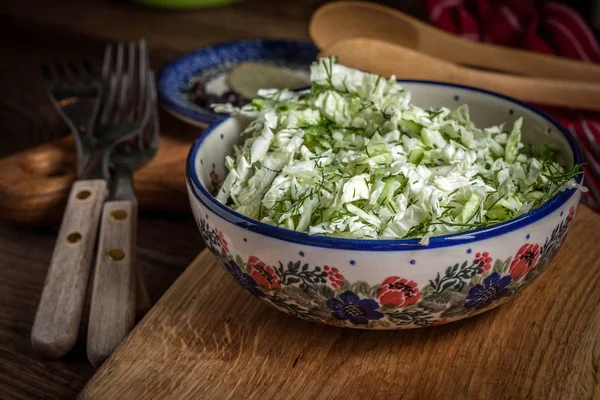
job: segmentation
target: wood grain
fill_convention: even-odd
[[[32,345],[39,352],[50,358],[58,358],[63,356],[72,348],[76,341],[84,303],[89,274],[91,267],[101,212],[106,193],[106,180],[77,180],[73,185],[58,234],[50,265],[31,332]]]
[[[92,293],[87,341],[87,354],[91,364],[97,367],[108,357],[129,333],[135,324],[136,298],[136,288],[137,284],[135,264],[136,260],[135,245],[136,245],[137,205],[132,201],[107,201],[103,207]]]
[[[62,214],[70,188],[75,179],[75,156],[74,141],[72,137],[66,137],[55,142],[45,144],[39,147],[17,153],[0,160],[0,170],[5,171],[0,177],[0,220],[20,225],[39,225],[55,223]],[[137,194],[141,209],[181,211],[190,211],[185,185],[185,161],[192,143],[201,131],[196,128],[195,133],[175,136],[163,135],[159,138],[158,152],[152,161],[135,172],[134,176]]]
[[[441,59],[434,58],[402,46],[378,39],[362,38],[353,38],[339,41],[322,50],[319,56],[338,56],[340,64],[388,77],[393,75],[401,79],[417,79],[439,81],[482,88],[533,103],[593,110],[600,110],[600,83],[582,82],[525,77],[468,69]]]
[[[361,37],[384,40],[439,58],[452,62],[523,75],[555,79],[600,82],[600,66],[576,60],[474,41],[444,31],[390,7],[363,1],[342,1],[325,4],[312,15],[309,27],[310,36],[320,49],[324,49],[342,40]]]
[[[81,393],[80,399],[226,399],[365,399],[491,399],[595,399],[600,395],[600,290],[599,215],[582,206],[562,248],[549,268],[525,291],[501,307],[470,319],[438,327],[396,332],[350,330],[310,323],[285,315],[246,293],[218,266],[215,258],[206,251],[199,256],[97,373]]]

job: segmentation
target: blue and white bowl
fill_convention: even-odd
[[[400,329],[433,326],[469,317],[500,305],[522,290],[546,269],[563,242],[580,200],[580,190],[568,190],[559,193],[544,205],[524,215],[491,227],[453,235],[432,237],[428,246],[420,246],[417,240],[357,240],[307,235],[265,224],[238,214],[211,196],[211,189],[227,175],[223,160],[240,139],[239,135],[244,126],[240,120],[230,117],[209,128],[192,146],[187,163],[187,182],[191,206],[204,240],[226,270],[244,289],[280,310],[304,319],[344,327],[376,329]],[[559,162],[566,166],[581,163],[581,152],[574,137],[554,119],[529,105],[501,95],[473,88],[433,82],[400,81],[412,94],[412,102],[419,107],[456,107],[463,103],[469,104],[472,120],[479,126],[496,125],[523,117],[523,141],[536,146],[550,144],[559,149]]]
[[[172,61],[161,70],[158,78],[157,87],[159,102],[167,111],[176,117],[190,124],[202,127],[215,122],[224,117],[213,112],[208,106],[204,107],[194,103],[186,92],[195,81],[200,81],[209,86],[211,82],[220,81],[219,86],[228,86],[225,78],[234,67],[245,62],[254,62],[280,66],[308,72],[311,62],[315,60],[319,50],[313,43],[290,40],[249,39],[216,44],[200,48],[185,54]],[[232,90],[227,87],[222,90]]]

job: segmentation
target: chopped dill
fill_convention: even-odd
[[[352,238],[375,238],[379,237],[420,238],[483,228],[506,221],[545,203],[566,187],[582,188],[575,183],[582,172],[581,164],[570,167],[559,164],[559,150],[546,147],[539,149],[521,142],[519,131],[533,129],[519,120],[511,127],[477,127],[470,119],[467,105],[463,105],[454,110],[443,108],[425,110],[410,104],[410,94],[395,81],[338,65],[336,57],[318,59],[311,67],[311,89],[304,94],[282,89],[266,92],[235,112],[249,117],[251,121],[243,133],[244,143],[234,147],[234,154],[227,159],[228,176],[217,184],[211,175],[211,184],[215,186],[217,199],[233,209],[272,224],[309,233]],[[508,140],[496,140],[500,130],[507,134]],[[364,174],[363,179],[352,179]]]

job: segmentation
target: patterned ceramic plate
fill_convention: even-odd
[[[158,89],[159,99],[163,107],[173,115],[191,124],[202,126],[216,122],[225,116],[214,113],[210,108],[211,103],[228,102],[238,105],[242,105],[248,102],[252,84],[259,73],[263,87],[276,87],[281,85],[282,78],[289,77],[290,86],[309,86],[309,66],[316,58],[318,50],[312,43],[284,40],[246,40],[219,44],[199,49],[186,54],[168,64],[161,72],[158,79]]]

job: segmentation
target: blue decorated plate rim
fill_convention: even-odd
[[[178,66],[214,50],[230,48],[232,49],[247,46],[269,44],[287,46],[295,46],[314,51],[315,57],[318,53],[318,48],[310,41],[286,39],[271,39],[257,38],[253,39],[249,39],[221,42],[201,47],[185,53],[171,61],[162,68],[158,76],[157,84],[159,104],[172,113],[178,115],[197,121],[212,124],[225,118],[213,114],[208,112],[188,101],[182,96],[181,87],[189,77],[187,75],[181,80],[181,74],[176,72]],[[178,81],[178,86],[174,87],[170,84],[172,80]],[[267,60],[270,58],[263,58]]]
[[[460,233],[431,237],[428,246],[419,245],[419,239],[396,239],[392,240],[339,238],[324,236],[313,236],[260,222],[235,211],[220,202],[204,188],[200,181],[196,168],[197,153],[204,142],[219,126],[232,117],[227,116],[209,127],[196,139],[189,152],[186,163],[186,179],[195,197],[211,211],[227,221],[243,229],[277,239],[309,246],[363,251],[415,251],[469,244],[475,242],[493,238],[519,229],[534,223],[549,215],[560,208],[576,193],[576,189],[568,189],[556,195],[550,200],[534,210],[513,219],[488,227]],[[511,97],[483,89],[464,85],[422,80],[398,79],[399,83],[423,84],[450,87],[479,93],[501,99],[522,107],[543,118],[557,129],[567,140],[573,154],[574,165],[582,165],[582,153],[577,140],[570,131],[550,115],[534,106]],[[577,184],[582,184],[584,176],[583,169],[576,180]]]

